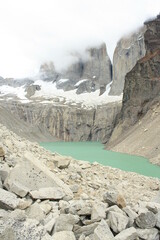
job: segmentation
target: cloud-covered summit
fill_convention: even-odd
[[[1,36],[0,41],[0,75],[7,77],[23,77],[36,74],[38,72],[40,64],[46,61],[53,61],[58,70],[70,64],[75,58],[69,53],[80,52],[84,53],[85,47],[98,45],[102,42],[106,42],[108,52],[111,58],[117,41],[125,34],[129,32],[134,31],[137,27],[141,26],[146,19],[151,17],[157,15],[160,8],[159,0],[120,0],[75,0],[31,0],[6,0],[1,2],[0,27]]]

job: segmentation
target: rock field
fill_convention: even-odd
[[[10,131],[4,126],[0,124],[0,134],[1,138],[0,149],[0,240],[75,240],[136,240],[140,239],[149,240],[158,240],[160,236],[160,180],[139,175],[135,173],[129,173],[109,167],[103,166],[95,162],[91,164],[87,162],[74,160],[73,158],[61,156],[57,153],[51,153],[41,147],[36,143],[32,143]]]

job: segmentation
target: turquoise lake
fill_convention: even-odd
[[[147,176],[155,177],[160,178],[160,167],[152,164],[145,158],[133,155],[124,154],[115,152],[109,151],[104,150],[104,145],[99,142],[42,142],[44,143],[39,144],[48,150],[52,152],[56,152],[62,155],[69,156],[71,156],[76,159],[79,160],[89,161],[90,163],[97,162],[103,165],[121,169],[122,170],[127,171],[134,172]]]

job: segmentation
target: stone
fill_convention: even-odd
[[[53,238],[47,233],[40,239],[43,240],[53,240]]]
[[[0,174],[2,182],[4,182],[8,175],[9,175],[10,169],[7,163],[3,164],[0,164]]]
[[[107,205],[101,202],[94,204],[92,208],[91,216],[91,220],[94,220],[98,221],[102,219],[105,219],[106,217],[106,213]]]
[[[108,214],[109,225],[111,228],[115,233],[119,233],[127,228],[127,226],[129,222],[129,218],[117,212],[112,212],[111,210]]]
[[[68,167],[70,163],[71,159],[67,158],[56,157],[58,158],[54,160],[54,162],[55,166],[61,169],[64,169]]]
[[[75,185],[71,185],[70,188],[71,189],[73,193],[77,193],[79,189],[79,185],[77,184],[73,184]]]
[[[115,205],[117,205],[121,208],[126,207],[126,203],[124,198],[116,191],[110,191],[106,192],[103,196],[103,198],[104,202],[108,203],[110,206]]]
[[[156,218],[155,213],[154,215],[151,211],[147,211],[149,212],[142,213],[137,217],[135,221],[138,227],[144,229],[154,228],[156,224],[156,220],[157,222]]]
[[[58,187],[50,187],[46,188],[41,188],[38,190],[30,191],[30,194],[33,199],[39,199],[43,200],[45,199],[54,200],[58,200],[62,199],[65,195],[65,194],[62,188]]]
[[[136,229],[133,227],[129,227],[131,228],[128,228],[124,230],[118,234],[116,235],[114,239],[117,240],[137,240],[138,235]]]
[[[2,208],[8,210],[12,210],[17,208],[19,203],[19,200],[15,194],[7,191],[3,189],[0,188],[0,208]]]
[[[23,210],[27,208],[33,203],[32,199],[26,199],[24,198],[19,200],[18,209],[19,209]]]
[[[52,236],[52,240],[76,240],[74,233],[71,231],[60,231],[62,232],[58,232],[54,233],[53,238]]]
[[[4,224],[5,226],[4,230],[0,234],[0,239],[4,240],[15,240],[19,239],[28,240],[38,240],[42,239],[43,235],[44,237],[46,233],[43,227],[41,226],[37,226],[37,222],[36,221],[31,219],[27,219],[26,221],[20,221],[13,218],[10,218],[6,219]]]
[[[102,219],[98,226],[97,227],[94,231],[94,240],[110,240],[114,239],[114,236],[111,231],[107,223]]]
[[[156,227],[160,229],[160,209],[156,215],[157,222],[156,223]]]
[[[52,233],[55,223],[56,220],[54,218],[52,219],[46,224],[45,224],[44,228],[45,226],[46,231],[50,234]]]
[[[51,203],[50,205],[48,201],[44,201],[39,204],[41,208],[46,215],[48,215],[48,213],[52,210]]]
[[[92,211],[92,208],[90,206],[86,206],[84,207],[76,213],[79,215],[80,216],[90,216]]]
[[[137,233],[139,238],[145,240],[159,240],[159,234],[157,229],[156,228],[152,228],[150,229],[136,229]]]
[[[14,181],[14,182],[10,184],[10,188],[12,192],[21,197],[25,197],[28,193],[29,192],[29,188],[28,188],[19,182],[18,181]]]
[[[73,227],[77,222],[78,224],[79,218],[77,215],[67,214],[61,214],[56,220],[55,226],[54,228],[54,232],[67,231],[72,231],[73,229]]]
[[[24,186],[30,190],[30,191],[35,190],[42,188],[54,187],[58,187],[62,188],[66,195],[74,196],[72,192],[66,184],[62,181],[41,162],[34,157],[31,153],[27,152],[24,157],[23,161],[20,162],[14,167],[5,181],[5,185],[8,190],[12,191],[12,186],[14,182],[18,183]]]
[[[146,206],[146,207],[150,212],[151,210],[154,214],[158,213],[159,210],[160,212],[160,203],[150,202],[148,202]]]
[[[35,203],[30,206],[26,211],[26,213],[28,217],[28,218],[35,219],[38,221],[42,221],[45,217],[45,214],[43,210],[40,206],[40,204],[39,204],[35,202]]]
[[[76,238],[78,238],[83,234],[86,236],[88,236],[94,233],[95,228],[98,226],[98,223],[92,223],[92,224],[85,226],[81,226],[83,227],[77,226],[76,230],[75,227],[73,230],[75,234]]]
[[[134,221],[138,216],[139,215],[130,208],[132,207],[126,206],[127,207],[123,208],[123,210],[127,215],[129,218],[129,226],[131,227],[133,225]]]
[[[112,212],[116,212],[121,214],[125,216],[126,216],[125,212],[123,210],[122,212],[122,208],[121,210],[117,205],[113,205],[113,206],[107,208],[106,210],[106,214],[107,214],[112,211]]]

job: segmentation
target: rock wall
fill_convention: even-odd
[[[106,142],[109,138],[114,127],[116,115],[120,112],[121,104],[119,103],[111,103],[97,107],[97,109],[93,108],[91,109],[84,109],[80,107],[75,106],[57,105],[53,106],[52,104],[42,104],[38,103],[32,104],[24,104],[12,101],[5,106],[8,110],[18,118],[28,123],[32,126],[36,126],[40,129],[47,129],[51,135],[61,140],[70,141],[99,141]],[[5,103],[2,104],[5,105]]]
[[[146,28],[145,26],[135,33],[127,37],[121,39],[117,44],[116,48],[114,52],[113,61],[113,81],[109,95],[119,95],[123,93],[123,91],[125,79],[126,74],[134,67],[137,61],[138,60],[144,56],[146,51],[145,48],[144,39],[144,35]]]
[[[137,63],[133,69],[127,74],[125,79],[124,94],[123,99],[122,108],[118,124],[114,130],[112,136],[110,140],[110,145],[112,146],[116,145],[117,141],[119,142],[122,136],[125,134],[127,135],[127,130],[128,132],[130,126],[134,125],[136,122],[141,121],[149,109],[154,108],[153,106],[157,105],[157,108],[160,102],[160,15],[156,19],[145,23],[147,29],[144,35],[145,42],[146,48],[146,55],[141,59]],[[156,153],[159,154],[160,152],[160,148]],[[152,125],[152,128],[157,127]],[[145,134],[143,137],[145,138]],[[156,139],[156,132],[155,137]],[[152,122],[149,123],[152,124]]]

